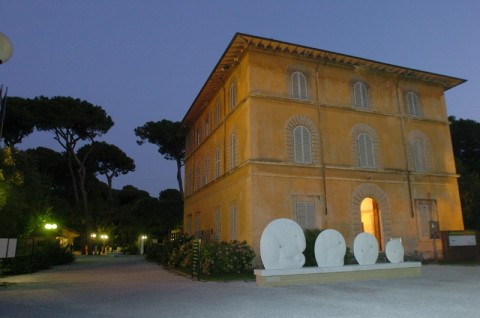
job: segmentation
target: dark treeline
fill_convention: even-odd
[[[0,173],[0,237],[27,237],[39,234],[45,222],[54,222],[81,232],[81,237],[76,244],[77,249],[82,248],[89,243],[89,233],[109,233],[109,246],[117,246],[133,249],[140,234],[161,238],[181,226],[183,215],[183,200],[181,191],[170,189],[161,191],[158,197],[151,197],[147,192],[132,186],[125,186],[122,190],[112,189],[112,179],[135,170],[134,160],[128,157],[121,149],[114,145],[98,141],[99,137],[106,134],[114,124],[113,120],[101,107],[82,100],[69,97],[45,97],[41,96],[31,99],[12,97],[7,98],[7,108],[3,107],[2,112],[3,117],[1,134]],[[61,148],[60,152],[48,148],[40,147],[24,150],[17,149],[24,138],[38,131],[48,132]]]

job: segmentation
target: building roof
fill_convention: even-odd
[[[367,59],[320,49],[305,46],[251,35],[242,33],[236,33],[225,51],[216,65],[186,114],[182,121],[182,126],[186,127],[193,123],[204,108],[223,85],[231,70],[238,62],[242,54],[247,47],[252,47],[270,50],[276,52],[284,52],[302,57],[326,61],[342,65],[357,67],[362,67],[368,69],[392,74],[407,78],[421,80],[443,86],[445,91],[465,82],[467,80],[459,78],[437,74]]]

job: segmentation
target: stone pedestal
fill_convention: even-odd
[[[305,267],[300,269],[268,270],[257,269],[253,272],[256,276],[256,282],[258,286],[279,286],[302,285],[325,284],[330,283],[384,279],[389,279],[411,277],[415,277],[421,274],[421,262],[405,262],[395,264],[389,263],[366,265],[347,265],[339,267]]]

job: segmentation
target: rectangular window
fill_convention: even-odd
[[[316,227],[315,216],[315,206],[314,201],[298,201],[296,204],[296,211],[295,209],[297,223],[301,226],[302,229],[315,229]]]
[[[208,136],[210,132],[210,117],[208,113],[205,120],[205,136]]]
[[[220,101],[217,101],[215,108],[215,124],[217,127],[220,123],[221,119],[221,105]]]
[[[220,156],[220,149],[218,146],[215,150],[215,179],[216,179],[220,177],[220,163],[221,165]]]
[[[204,179],[203,184],[206,185],[208,184],[209,180],[209,159],[208,155],[205,159],[205,164],[204,175]]]
[[[195,215],[195,238],[201,238],[201,216],[200,212],[197,212]]]
[[[196,170],[195,190],[196,190],[200,189],[202,185],[201,182],[201,167],[200,163],[197,163],[197,168],[196,166],[197,172]]]
[[[214,214],[214,239],[218,241],[222,240],[221,239],[221,208],[219,207],[215,207]]]
[[[230,112],[235,106],[237,101],[236,100],[236,84],[234,83],[232,83],[230,87],[229,94],[229,106]]]
[[[237,240],[237,234],[238,228],[237,230],[238,222],[237,218],[238,216],[238,208],[236,204],[230,206],[230,240]]]

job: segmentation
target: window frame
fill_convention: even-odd
[[[356,81],[353,86],[354,100],[354,106],[357,108],[365,109],[369,109],[369,105],[368,92],[367,85],[362,81]]]
[[[235,108],[237,101],[237,90],[236,86],[237,86],[235,82],[232,82],[229,89],[229,110],[231,111]]]
[[[310,131],[306,126],[302,125],[297,125],[293,130],[293,136],[294,158],[294,163],[310,164],[313,162],[312,157],[312,135]],[[296,133],[299,131],[300,132],[300,136]]]
[[[420,100],[419,96],[416,92],[412,91],[408,91],[406,95],[407,101],[407,106],[408,114],[415,117],[420,117],[422,116],[420,104]]]
[[[294,99],[303,100],[307,100],[308,98],[308,90],[307,81],[306,77],[304,73],[299,71],[296,71],[291,74],[291,88],[292,98]]]
[[[303,200],[295,202],[295,217],[296,221],[300,226],[303,230],[308,229],[315,229],[316,227],[315,203],[313,200],[309,201]]]
[[[371,169],[376,167],[375,156],[375,151],[373,146],[373,142],[371,137],[367,132],[363,132],[357,135],[357,139],[358,159],[358,163],[360,168],[367,168]]]

